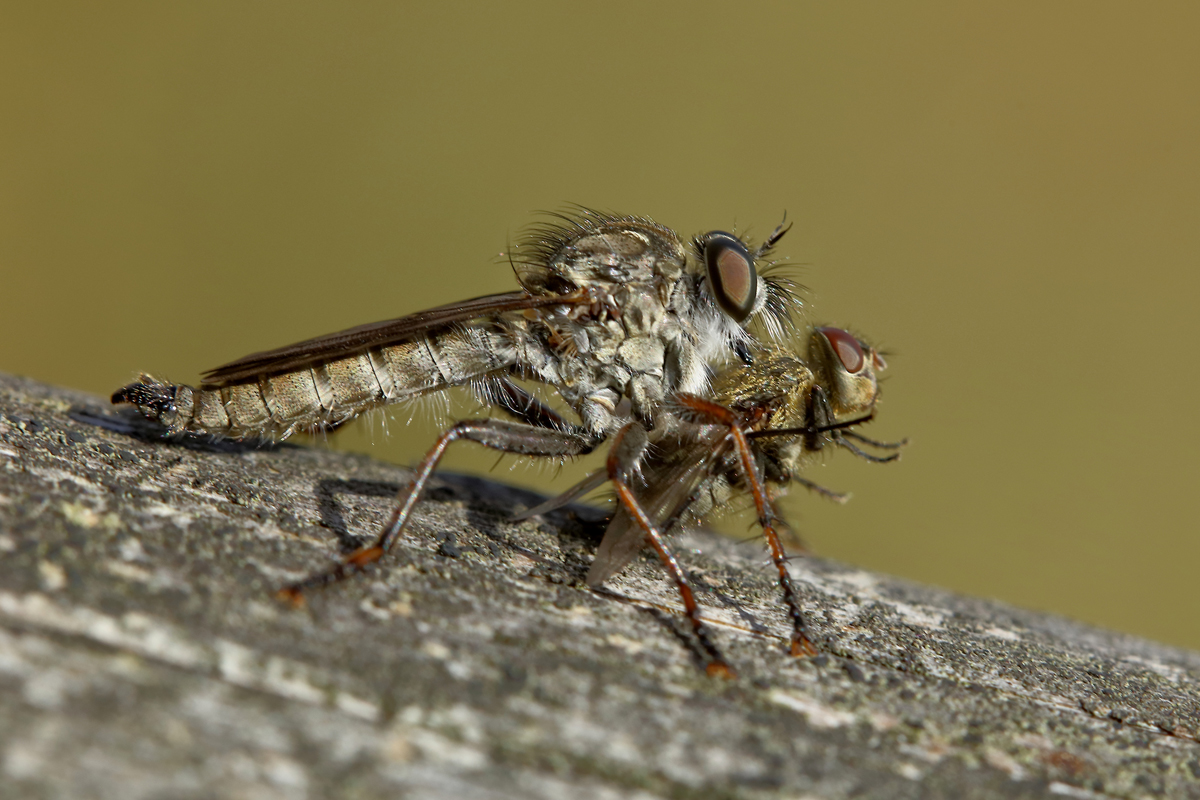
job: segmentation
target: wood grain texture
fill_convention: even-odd
[[[409,534],[379,570],[315,595],[301,612],[275,603],[271,593],[375,532],[409,472],[364,457],[293,446],[262,448],[195,440],[163,441],[141,420],[117,415],[99,398],[0,375],[0,777],[6,797],[825,798],[1200,797],[1200,655],[1040,614],[923,587],[819,559],[796,560],[792,568],[823,655],[799,662],[784,654],[789,631],[772,577],[757,547],[693,535],[680,547],[719,645],[741,676],[730,682],[705,678],[686,643],[672,588],[645,557],[597,593],[583,581],[601,529],[575,513],[510,524],[510,514],[537,501],[531,494],[479,479],[437,475]]]

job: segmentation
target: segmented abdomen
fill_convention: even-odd
[[[138,407],[145,416],[161,421],[172,433],[197,432],[232,438],[285,438],[296,432],[331,429],[373,408],[410,399],[451,385],[461,385],[514,364],[515,350],[501,331],[473,327],[456,329],[399,344],[372,348],[365,352],[281,374],[261,377],[257,382],[195,387],[165,383],[147,375],[113,394],[113,403],[130,403]]]

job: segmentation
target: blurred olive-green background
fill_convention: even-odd
[[[1200,241],[1200,4],[1064,3],[747,4],[537,3],[144,3],[6,4],[0,25],[0,369],[106,395],[144,369],[182,382],[245,353],[515,285],[498,255],[537,211],[573,202],[650,216],[687,234],[719,227],[766,234],[786,211],[796,226],[780,246],[811,290],[808,320],[849,326],[894,353],[874,436],[913,438],[902,463],[878,467],[839,453],[810,476],[856,496],[843,508],[794,491],[787,513],[816,551],[857,565],[1200,648],[1197,360]],[[332,437],[331,443],[411,464],[434,438],[434,423],[396,411],[387,443],[369,424]],[[550,489],[570,479],[507,460],[496,478]],[[487,472],[496,457],[462,445],[447,467]]]

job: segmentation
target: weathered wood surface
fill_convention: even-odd
[[[604,594],[588,590],[582,580],[600,529],[567,514],[513,525],[505,520],[532,496],[485,480],[439,477],[411,532],[380,570],[313,596],[306,610],[294,611],[271,598],[274,588],[324,565],[342,548],[375,531],[408,471],[359,456],[295,447],[265,449],[158,441],[94,397],[0,376],[0,795],[7,797],[721,798],[1200,797],[1200,655],[815,559],[793,563],[824,656],[799,662],[784,654],[787,628],[769,570],[757,549],[704,540],[705,553],[684,552],[721,646],[741,676],[731,683],[704,677],[682,635],[673,592],[651,560],[639,561]]]

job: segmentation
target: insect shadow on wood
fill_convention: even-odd
[[[334,532],[337,537],[340,551],[347,554],[365,545],[366,539],[350,533],[346,524],[342,507],[338,499],[341,495],[353,495],[358,497],[392,499],[400,488],[397,484],[355,479],[324,478],[317,482],[314,493],[316,497],[321,526]]]
[[[198,452],[237,454],[253,452],[275,452],[280,450],[298,448],[296,444],[261,438],[231,439],[216,435],[197,432],[180,433],[170,431],[163,423],[144,417],[134,408],[121,408],[114,412],[107,412],[80,406],[71,408],[67,416],[76,422],[134,438],[146,444],[175,446]]]
[[[688,625],[686,619],[678,614],[672,613],[654,607],[644,608],[644,612],[670,633],[688,652],[694,665],[703,672],[712,662],[712,654],[706,647],[705,643],[699,639]]]
[[[442,503],[462,501],[469,528],[488,539],[487,555],[498,559],[502,548],[528,557],[558,572],[566,572],[580,583],[587,570],[587,563],[568,564],[561,560],[547,559],[522,546],[503,532],[502,523],[508,523],[516,509],[544,501],[544,497],[533,492],[494,483],[480,477],[439,472],[440,485],[429,488],[424,495],[426,500]],[[332,531],[337,537],[341,553],[352,553],[367,544],[370,539],[352,533],[346,519],[343,496],[351,496],[392,501],[402,486],[395,483],[357,479],[325,478],[318,481],[314,489],[321,526]],[[592,551],[603,533],[609,515],[603,509],[575,504],[556,510],[552,532],[559,537],[562,553],[584,548]],[[446,532],[436,550],[442,556],[460,558],[464,550],[481,552],[480,548],[462,544],[454,532]]]

